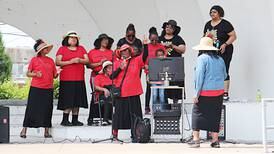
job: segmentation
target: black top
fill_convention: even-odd
[[[127,44],[134,48],[135,52],[135,54],[136,52],[138,56],[142,51],[143,45],[142,46],[142,41],[140,39],[136,38],[135,37],[135,41],[132,43],[128,42],[125,37],[123,38],[122,38],[118,41],[117,46],[117,47],[121,47],[122,45]],[[135,50],[138,49],[138,52]]]
[[[232,32],[234,29],[234,28],[230,22],[224,19],[222,19],[220,23],[217,25],[213,27],[211,24],[211,20],[207,22],[204,28],[204,36],[209,35],[206,33],[212,33],[210,34],[214,36],[213,37],[220,41],[220,43],[218,47],[218,48],[223,44],[229,39],[229,37],[228,33]]]
[[[167,39],[163,36],[161,36],[160,35],[159,40],[162,44],[168,42],[173,42],[171,43],[177,46],[181,45],[185,45],[185,41],[178,35],[176,35],[171,39]],[[173,49],[169,49],[167,48],[168,55],[166,56],[171,57],[181,57],[181,54],[177,52]]]

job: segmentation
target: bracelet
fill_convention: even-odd
[[[225,43],[227,47],[229,44],[225,42],[224,45]]]

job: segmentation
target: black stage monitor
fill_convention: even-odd
[[[184,58],[182,57],[167,57],[165,58],[153,58],[149,60],[149,80],[152,81],[164,81],[166,76],[167,74],[168,76],[168,80],[171,81],[184,81],[184,75],[185,77],[184,70]]]

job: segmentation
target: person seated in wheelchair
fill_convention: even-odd
[[[103,106],[103,120],[102,125],[104,126],[109,125],[112,123],[110,122],[112,115],[112,101],[109,88],[110,87],[112,86],[112,80],[108,77],[111,75],[112,71],[112,62],[108,61],[105,61],[102,66],[102,68],[99,72],[99,74],[95,77],[94,82],[96,93],[96,100],[98,101],[94,101],[99,103],[99,107]]]

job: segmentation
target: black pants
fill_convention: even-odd
[[[92,87],[92,97],[90,103],[89,112],[89,116],[87,121],[90,122],[96,117],[96,112],[95,109],[96,111],[95,104],[95,98],[94,100],[95,96],[94,90]],[[90,81],[90,86],[93,87],[93,83],[91,82]]]
[[[150,84],[147,82],[146,81],[147,84],[145,98],[145,108],[149,108],[150,106],[151,91],[151,84]]]
[[[225,63],[227,75],[227,79],[226,77],[225,82],[226,80],[230,80],[229,70],[230,66],[230,63],[232,59],[233,51],[233,45],[228,45],[230,46],[227,46],[224,53],[220,55],[223,59]]]

